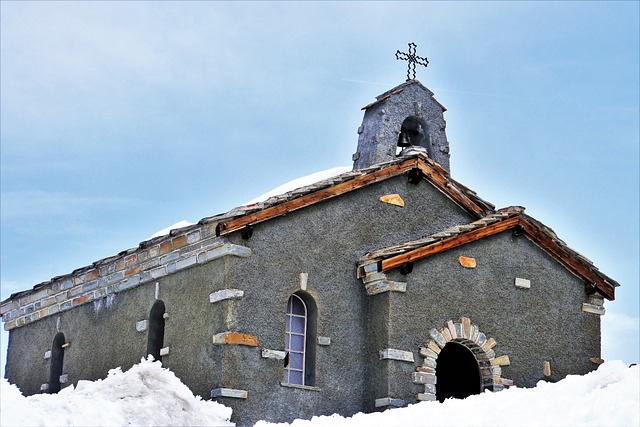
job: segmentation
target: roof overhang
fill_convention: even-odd
[[[552,230],[536,220],[523,213],[524,208],[516,207],[510,207],[490,214],[478,220],[468,224],[452,227],[430,236],[414,241],[391,247],[381,249],[368,253],[358,264],[357,274],[359,278],[371,272],[385,272],[468,243],[475,241],[509,230],[523,235],[556,260],[576,276],[584,280],[588,291],[597,291],[610,300],[615,300],[615,289],[619,284],[598,270],[591,261],[566,245],[563,241],[558,238]]]
[[[254,212],[251,206],[246,207],[242,215],[231,218],[220,218],[216,230],[219,236],[225,235],[286,214],[384,180],[407,173],[412,173],[414,178],[425,179],[432,184],[449,198],[469,213],[479,218],[494,210],[494,206],[478,197],[474,192],[451,178],[446,170],[421,153],[405,158],[337,176],[331,180],[317,183],[307,190],[303,189],[296,190],[272,202],[257,206]],[[211,217],[210,221],[215,221],[217,217]]]

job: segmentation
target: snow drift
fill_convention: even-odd
[[[96,381],[79,381],[76,387],[66,387],[57,394],[40,394],[24,398],[16,386],[2,379],[0,425],[5,426],[182,426],[234,426],[229,421],[232,410],[216,402],[206,401],[195,395],[170,371],[161,367],[160,363],[144,359],[125,373],[119,368],[111,370],[105,379]]]
[[[598,370],[583,376],[570,376],[555,384],[542,382],[532,389],[513,388],[497,393],[488,392],[461,400],[448,400],[443,403],[425,402],[372,414],[360,414],[347,418],[336,415],[315,417],[311,420],[296,420],[290,425],[294,427],[407,426],[640,426],[640,370],[638,366],[628,368],[623,362],[615,361],[602,364]],[[203,400],[195,395],[169,370],[162,368],[161,363],[143,360],[125,373],[120,369],[111,370],[107,378],[93,382],[80,381],[75,388],[69,386],[56,395],[44,394],[24,397],[16,387],[2,379],[0,425],[5,426],[135,426],[142,425],[191,426],[230,426],[231,409],[215,402]],[[261,420],[255,427],[285,426],[290,424],[272,424]]]

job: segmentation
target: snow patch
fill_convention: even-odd
[[[124,373],[120,368],[110,370],[106,379],[95,381],[79,381],[75,388],[71,386],[64,388],[57,394],[40,394],[28,397],[24,397],[16,386],[10,384],[3,377],[1,385],[0,425],[5,426],[203,426],[234,426],[229,420],[233,410],[216,402],[202,400],[200,396],[195,396],[172,372],[162,367],[160,362],[144,359]]]
[[[275,188],[274,189],[255,198],[244,204],[245,205],[249,205],[264,201],[271,197],[283,194],[301,187],[307,186],[326,179],[348,172],[352,170],[352,166],[341,166],[318,172],[299,178],[293,180]]]
[[[513,426],[520,425],[537,426],[640,426],[640,371],[638,365],[628,368],[623,362],[613,361],[601,365],[598,370],[583,376],[569,376],[555,384],[541,381],[533,389],[512,388],[497,393],[487,392],[461,400],[451,399],[442,402],[423,402],[379,413],[367,414],[360,413],[348,418],[337,415],[314,417],[310,420],[296,420],[290,424],[275,424],[262,421],[256,423],[255,427],[283,426],[302,427],[317,427],[330,425],[334,427],[377,426]]]
[[[169,234],[171,230],[176,229],[187,227],[193,225],[194,223],[189,222],[185,220],[182,220],[178,222],[155,233],[150,237],[146,240],[149,240],[158,237],[164,236]]]
[[[255,427],[284,426],[302,427],[409,426],[512,426],[516,425],[541,426],[640,426],[640,368],[636,366],[628,367],[619,360],[602,364],[598,370],[583,376],[570,376],[556,383],[539,382],[534,389],[511,388],[497,393],[487,392],[461,400],[451,399],[443,403],[423,402],[382,412],[367,414],[360,413],[348,418],[337,415],[314,417],[310,420],[296,420],[290,424],[275,424],[260,420]],[[42,394],[26,397],[4,378],[1,383],[0,426],[137,426],[141,425],[174,426],[230,426],[231,409],[215,402],[203,400],[195,395],[171,372],[156,362],[143,360],[124,373],[120,368],[109,371],[107,378],[93,382],[80,380],[76,387],[69,386],[56,395]],[[264,401],[265,408],[271,403]]]

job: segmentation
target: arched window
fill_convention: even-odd
[[[51,357],[50,374],[48,386],[48,393],[58,393],[61,389],[60,377],[63,371],[64,349],[63,345],[64,345],[66,341],[63,333],[59,332],[54,336],[51,352]]]
[[[152,355],[155,360],[161,361],[162,359],[160,352],[164,344],[164,338],[165,320],[164,316],[165,312],[165,303],[161,300],[156,300],[150,311],[149,320],[149,327],[147,349],[147,355]]]
[[[315,371],[316,327],[316,306],[314,300],[306,293],[299,292],[290,296],[287,304],[285,342],[285,353],[284,383],[311,386],[315,386]]]

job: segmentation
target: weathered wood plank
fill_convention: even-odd
[[[584,280],[588,280],[595,284],[597,288],[607,299],[612,300],[615,298],[613,286],[607,286],[601,277],[597,276],[589,267],[584,265],[579,262],[570,254],[548,236],[524,218],[521,218],[521,225],[527,236],[539,247],[557,260],[576,275]]]
[[[400,266],[408,262],[412,262],[425,257],[441,252],[493,235],[511,228],[519,223],[519,217],[515,216],[505,220],[491,224],[485,227],[474,230],[419,248],[407,252],[381,261],[381,271],[387,271]]]
[[[475,214],[481,217],[487,214],[481,207],[472,202],[469,198],[454,187],[450,185],[449,179],[443,174],[433,168],[428,163],[420,162],[418,166],[425,176],[425,178],[434,184],[446,195],[459,205],[470,212]]]

